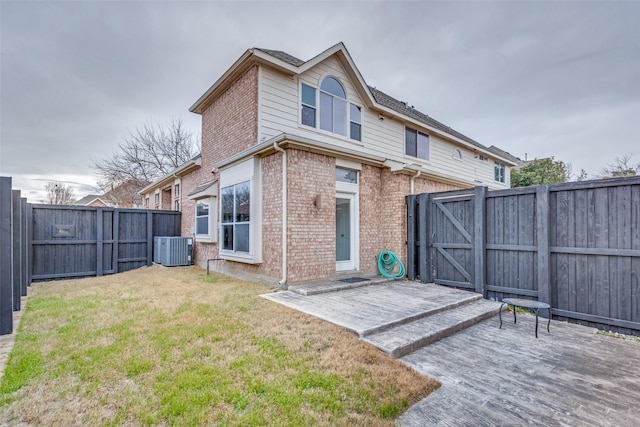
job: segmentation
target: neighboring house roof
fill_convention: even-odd
[[[101,205],[107,207],[113,207],[114,203],[110,201],[106,195],[87,195],[74,203],[74,205],[81,206],[96,206],[96,202]]]
[[[74,206],[75,205],[85,206],[95,200],[100,198],[102,196],[98,195],[88,195],[74,202]]]
[[[162,177],[140,190],[139,193],[141,195],[150,191],[158,187],[165,185],[177,177],[182,176],[194,168],[201,166],[201,153],[199,153],[190,160],[181,165]]]
[[[250,59],[271,65],[282,71],[291,75],[300,74],[336,53],[345,66],[345,70],[359,83],[356,87],[363,96],[365,102],[371,107],[383,112],[400,116],[409,122],[415,122],[437,131],[449,137],[473,148],[500,158],[509,164],[516,165],[517,163],[512,160],[513,156],[504,157],[496,151],[489,148],[406,104],[371,86],[367,85],[352,59],[342,41],[307,61],[303,61],[283,51],[260,48],[253,48],[249,49],[196,101],[189,110],[200,115],[217,94],[224,89],[229,82],[238,76],[253,63]]]

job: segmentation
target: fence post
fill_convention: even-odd
[[[13,297],[13,307],[14,311],[21,311],[21,267],[22,263],[21,258],[21,212],[20,201],[21,197],[20,190],[12,190],[11,220],[12,234],[12,261]]]
[[[430,267],[428,263],[428,255],[430,239],[429,234],[430,225],[428,222],[429,196],[428,194],[419,194],[418,199],[417,226],[416,231],[418,234],[418,247],[419,251],[418,256],[418,274],[421,282],[425,283],[430,282],[429,277],[429,273]]]
[[[112,252],[112,268],[114,274],[119,272],[119,220],[121,212],[119,209],[113,209],[112,227],[113,227],[112,235],[113,239]]]
[[[103,269],[104,235],[104,229],[103,209],[99,206],[96,211],[96,220],[97,224],[96,231],[96,276],[103,276]]]
[[[407,267],[406,265],[407,277],[410,280],[415,280],[416,276],[415,250],[416,246],[416,231],[415,208],[417,195],[407,195],[405,201],[407,212],[407,231],[406,229],[407,237],[406,241],[407,247]]]
[[[28,251],[27,228],[27,198],[21,198],[20,211],[21,209],[21,228],[20,226],[21,234],[21,269],[20,267],[21,275],[21,296],[27,296],[27,277]]]
[[[474,240],[473,245],[474,265],[475,293],[481,293],[485,298],[486,294],[486,285],[485,281],[486,273],[486,262],[485,258],[486,240],[486,195],[487,187],[479,186],[474,189],[473,205],[474,213],[474,227],[473,232]]]
[[[13,296],[12,263],[11,214],[12,197],[11,190],[12,182],[10,177],[0,177],[0,334],[9,334],[13,332]]]
[[[152,266],[153,256],[153,211],[147,211],[147,266]]]
[[[27,264],[26,275],[27,273],[26,281],[27,285],[31,286],[32,281],[33,269],[33,226],[34,228],[33,219],[33,205],[29,203],[27,206],[27,218],[26,216],[27,232],[26,242],[27,248]]]
[[[424,249],[424,261],[421,266],[421,281],[427,283],[433,283],[433,269],[431,263],[431,252],[432,250],[431,245],[433,232],[432,225],[433,195],[430,193],[425,195],[423,200],[424,204],[424,224],[425,224],[423,241]]]
[[[549,199],[549,186],[538,186],[536,190],[536,207],[537,243],[538,293],[538,300],[546,303],[551,304],[550,255],[550,222]]]

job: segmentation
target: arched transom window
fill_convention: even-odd
[[[301,94],[302,108],[301,120],[302,124],[316,128],[316,117],[319,113],[319,120],[318,127],[323,130],[344,136],[348,136],[353,139],[361,142],[362,111],[361,107],[347,102],[346,91],[340,82],[335,77],[325,77],[321,83],[319,90],[303,83],[301,86]],[[320,94],[316,100],[316,93]]]

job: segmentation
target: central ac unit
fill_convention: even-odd
[[[193,239],[186,237],[154,237],[154,262],[167,266],[186,266],[192,264],[192,253]]]

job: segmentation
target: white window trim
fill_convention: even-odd
[[[249,253],[240,252],[236,252],[219,248],[219,257],[223,259],[240,262],[254,264],[258,264],[262,263],[262,203],[261,168],[260,158],[255,157],[221,170],[220,171],[220,180],[219,185],[221,190],[232,185],[248,181],[250,182],[250,210]],[[218,229],[219,242],[222,242],[222,228],[221,225]],[[221,196],[218,201],[218,209],[221,213],[222,207],[222,200]]]
[[[208,230],[208,234],[196,234],[197,227],[196,229],[197,207],[194,211],[194,235],[197,242],[213,243],[217,242],[218,235],[217,228],[217,206],[218,208],[217,196],[210,196],[208,197],[202,197],[195,200],[196,206],[198,202],[205,200],[208,202],[209,206]]]
[[[190,194],[188,198],[194,201],[193,224],[192,232],[193,232],[196,242],[211,243],[216,243],[218,240],[218,221],[217,217],[218,213],[218,183],[213,182],[206,190],[194,194]],[[196,220],[197,210],[196,205],[199,200],[207,199],[209,203],[209,234],[196,234]],[[182,208],[182,202],[181,204],[181,210]]]

